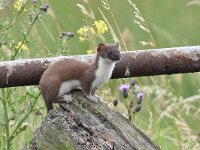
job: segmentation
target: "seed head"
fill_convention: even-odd
[[[116,99],[113,100],[113,105],[116,106],[118,105],[118,100]]]
[[[131,111],[135,112],[139,112],[141,110],[142,106],[141,104],[138,105]]]
[[[38,2],[38,0],[32,0],[32,2],[35,6]]]
[[[40,7],[40,10],[44,12],[48,12],[47,11],[49,7],[49,5],[48,4],[44,4],[44,5]]]
[[[130,83],[130,86],[133,87],[136,85],[136,80],[133,78]]]
[[[128,105],[128,106],[131,110],[133,107],[133,101],[131,101]]]
[[[70,38],[74,37],[74,33],[72,32],[63,32],[60,34],[60,38],[66,37]]]
[[[142,105],[137,105],[135,109],[136,112],[139,112],[141,109]]]

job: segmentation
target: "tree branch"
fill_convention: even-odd
[[[112,75],[112,78],[119,78],[141,76],[147,76],[167,74],[185,73],[194,72],[200,72],[200,46],[192,46],[190,47],[182,47],[172,48],[158,49],[146,50],[134,51],[122,52],[122,59],[117,63]],[[33,85],[37,85],[43,72],[47,68],[49,63],[62,58],[67,58],[65,57],[56,57],[54,58],[28,59],[26,60],[4,61],[0,62],[0,88],[19,86]],[[92,59],[94,59],[94,56],[86,55],[81,55],[77,56],[70,56],[70,58],[75,58],[87,62],[91,62]]]
[[[53,150],[67,149],[86,150],[159,150],[159,147],[153,144],[151,140],[129,122],[128,120],[118,113],[112,110],[104,103],[94,103],[90,101],[83,96],[82,92],[74,91],[69,94],[64,96],[64,100],[69,101],[74,101],[69,104],[66,103],[62,104],[62,109],[58,108],[49,112],[49,113],[39,128],[35,132],[33,139],[29,148],[31,150],[35,150],[39,149],[46,150],[52,149]]]

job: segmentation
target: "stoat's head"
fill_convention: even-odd
[[[121,56],[120,52],[119,51],[119,45],[118,43],[114,44],[106,45],[101,43],[101,45],[100,43],[97,49],[98,55],[103,58],[106,59],[111,62],[115,62],[120,60]]]

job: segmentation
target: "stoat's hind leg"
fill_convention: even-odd
[[[58,95],[59,89],[60,84],[58,80],[56,81],[52,80],[54,79],[49,78],[48,80],[42,79],[40,82],[40,90],[41,88],[42,95],[44,99],[47,110],[47,112],[48,112],[53,109],[53,103],[55,103]]]

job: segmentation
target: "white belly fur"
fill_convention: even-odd
[[[80,82],[77,80],[72,80],[70,81],[66,81],[62,83],[60,87],[59,94],[58,96],[61,96],[68,93],[72,90],[80,87]]]
[[[99,87],[100,85],[104,83],[108,80],[109,80],[112,74],[113,68],[114,70],[115,64],[117,62],[112,62],[111,60],[105,59],[104,59],[100,57],[98,63],[98,68],[95,72],[95,79],[92,84],[92,89],[95,88]]]

